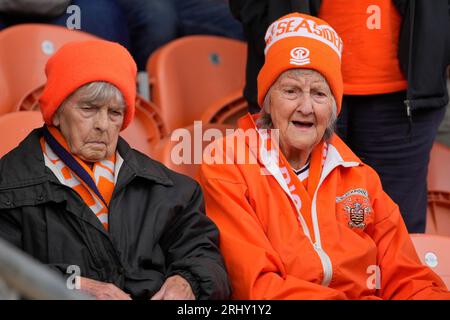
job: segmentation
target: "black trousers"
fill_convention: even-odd
[[[430,151],[434,141],[438,127],[444,116],[445,108],[415,110],[412,115],[412,124],[408,119],[404,102],[406,98],[406,91],[389,94],[362,96],[344,96],[342,109],[338,119],[337,130],[338,134],[361,159],[365,163],[375,169],[379,175],[385,192],[399,205],[403,218],[410,233],[421,233],[425,232],[427,199],[427,175]]]

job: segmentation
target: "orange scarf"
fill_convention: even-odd
[[[269,129],[266,133],[257,128],[254,120],[258,115],[253,118],[250,116],[244,117],[240,123],[243,129],[256,128],[259,133],[260,141],[258,141],[258,157],[263,165],[266,166],[267,160],[262,154],[276,154],[278,157],[277,161],[278,169],[282,174],[282,177],[288,188],[290,196],[297,210],[301,224],[307,223],[308,230],[313,230],[313,225],[312,221],[311,208],[314,195],[319,183],[328,148],[328,144],[322,141],[317,144],[312,151],[310,159],[309,177],[302,183],[285,157],[280,151],[276,141],[272,141]],[[315,239],[311,238],[311,234],[306,234],[314,244]]]
[[[109,158],[93,164],[92,169],[83,161],[74,155],[70,153],[67,143],[61,133],[56,127],[49,126],[44,129],[44,136],[39,140],[43,151],[46,165],[55,175],[61,183],[72,188],[82,199],[97,217],[103,225],[106,230],[108,230],[108,208],[115,185],[116,154],[114,154]]]

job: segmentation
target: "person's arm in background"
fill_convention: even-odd
[[[448,97],[446,85],[446,70],[450,63],[450,2],[446,0],[392,0],[402,17],[402,23],[399,35],[398,56],[400,66],[408,82],[407,97],[411,110],[437,108],[444,107],[448,101]]]
[[[166,232],[161,239],[161,245],[166,256],[167,274],[167,279],[160,290],[151,298],[164,300],[169,299],[228,299],[230,292],[228,277],[219,248],[219,232],[214,223],[205,215],[203,197],[200,187],[197,182],[184,208],[180,208],[173,223]],[[189,284],[188,288],[183,279]]]
[[[71,2],[71,0],[42,0],[38,1],[32,0],[0,0],[0,12],[2,13],[16,15],[36,17],[47,18],[56,17],[64,13]]]
[[[230,0],[229,3],[231,11],[234,17],[242,23],[244,34],[246,38],[248,47],[247,48],[246,82],[244,90],[244,95],[249,104],[249,111],[252,113],[259,112],[259,107],[257,101],[257,76],[264,62],[264,51],[265,43],[264,39],[265,33],[269,25],[268,16],[268,0]]]
[[[307,281],[287,273],[282,260],[272,246],[264,231],[259,219],[246,197],[247,187],[240,175],[239,170],[233,165],[203,165],[199,177],[205,196],[207,213],[219,227],[220,233],[220,244],[232,284],[232,299],[346,299],[346,295],[337,290]],[[214,176],[218,171],[221,176],[233,177],[230,179],[219,179]],[[275,207],[272,214],[277,214]]]
[[[381,287],[379,290],[380,297],[384,299],[450,299],[450,294],[442,280],[428,267],[421,264],[402,218],[398,207],[382,189],[378,175],[370,168],[373,177],[369,180],[376,184],[376,190],[373,196],[373,209],[376,214],[373,229],[371,236],[378,248],[378,262],[381,274]]]

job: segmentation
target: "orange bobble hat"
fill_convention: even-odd
[[[343,91],[343,83],[341,71],[341,58],[343,43],[336,31],[326,22],[318,18],[303,14],[293,13],[282,17],[271,24],[266,33],[265,40],[266,44],[265,53],[265,62],[258,76],[257,84],[258,88],[258,101],[260,106],[262,106],[267,92],[280,75],[286,70],[299,68],[315,70],[322,74],[327,81],[335,98],[339,114],[341,107]]]
[[[44,90],[39,100],[41,110],[44,120],[47,125],[51,125],[53,116],[64,100],[80,87],[86,84],[97,81],[102,81],[110,83],[119,89],[123,96],[126,104],[126,108],[122,128],[122,130],[126,128],[132,120],[135,112],[136,80],[137,67],[133,59],[130,54],[124,47],[117,43],[104,40],[88,40],[90,41],[71,42],[61,47],[48,61],[45,69],[47,80]]]

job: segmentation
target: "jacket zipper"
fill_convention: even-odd
[[[313,197],[312,204],[311,212],[315,238],[315,243],[312,244],[321,261],[324,273],[322,281],[322,285],[328,287],[331,282],[333,274],[333,269],[330,257],[328,255],[322,247],[321,243],[321,239],[319,227],[316,207],[316,203],[317,193],[323,181],[329,173],[320,180],[318,187],[317,187]],[[331,172],[335,167],[329,171]]]
[[[413,44],[414,24],[415,6],[415,2],[411,0],[410,5],[410,17],[411,21],[410,32],[409,42],[408,57],[407,83],[410,83],[412,68],[412,52]],[[409,84],[406,93],[407,96],[405,102],[408,121],[409,126],[408,127],[408,134],[409,142],[412,142],[412,125],[413,125],[411,105],[411,94]]]
[[[301,212],[297,210],[298,218],[300,220],[303,231],[305,235],[309,240],[315,251],[319,257],[321,262],[324,276],[323,275],[322,285],[327,287],[330,283],[332,278],[333,270],[331,260],[328,255],[323,249],[321,245],[320,234],[318,223],[316,208],[316,203],[317,191],[322,183],[331,171],[339,165],[337,162],[321,179],[315,192],[313,197],[312,206],[312,212],[313,228],[315,243],[311,238],[309,229],[305,222]],[[284,190],[288,195],[290,199],[294,204],[295,209],[295,203],[288,188],[284,183],[285,183],[284,179],[277,174],[278,171],[271,161],[265,165],[267,170],[271,173],[280,184]]]
[[[328,287],[331,282],[333,274],[333,270],[331,260],[327,254],[320,245],[316,242],[313,246],[321,261],[324,273],[323,279],[321,285],[324,286]]]
[[[412,116],[411,108],[411,104],[409,99],[406,99],[404,102],[406,106],[406,109],[408,121],[408,134],[409,142],[412,142],[412,127],[413,123]]]
[[[325,175],[322,176],[316,189],[313,197],[311,210],[313,227],[314,229],[315,243],[312,244],[321,261],[324,273],[322,281],[322,285],[328,287],[331,282],[333,275],[333,268],[331,260],[329,256],[323,248],[321,244],[321,239],[319,225],[318,220],[316,203],[318,191],[321,185],[326,178],[334,169],[340,165],[345,167],[350,166],[354,166],[355,163],[347,162],[341,162],[336,164],[328,170]]]

